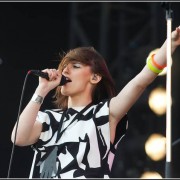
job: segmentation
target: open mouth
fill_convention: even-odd
[[[70,78],[66,77],[65,76],[65,81],[68,82],[72,82],[72,80]]]
[[[65,75],[62,75],[60,83],[60,86],[62,86],[69,82],[71,82],[71,78],[70,80],[69,78],[64,76]]]

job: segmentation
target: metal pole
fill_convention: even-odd
[[[171,47],[171,41],[172,23],[172,16],[171,3],[167,3],[161,3],[162,7],[166,9],[167,30],[167,48],[166,52],[167,60],[167,65],[166,84],[166,105],[167,103],[166,110],[166,155],[165,174],[165,178],[171,178],[171,151],[172,147],[171,138],[172,133],[171,126],[172,122],[171,124],[171,68],[172,64]]]

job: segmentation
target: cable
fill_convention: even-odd
[[[172,143],[172,146],[174,146],[179,143],[180,143],[180,138],[176,140]]]
[[[8,172],[7,178],[10,178],[10,175],[12,163],[14,153],[15,145],[16,138],[18,125],[19,121],[20,111],[21,111],[22,101],[24,94],[25,87],[29,73],[27,73],[25,78],[22,91],[21,96],[19,108],[18,113],[16,125],[15,133],[14,142],[12,148],[10,160]]]

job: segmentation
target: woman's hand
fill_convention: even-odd
[[[176,28],[172,33],[172,45],[177,46],[179,46],[180,44],[180,26]]]
[[[48,73],[49,80],[45,79],[46,78],[39,77],[39,84],[36,90],[36,91],[38,94],[43,96],[43,97],[47,95],[48,93],[49,92],[60,84],[60,81],[62,76],[60,72],[58,71],[60,70],[52,69],[45,69],[41,71],[47,73]]]

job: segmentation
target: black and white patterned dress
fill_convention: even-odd
[[[52,110],[39,111],[37,118],[37,120],[43,124],[43,128],[39,139],[37,143],[32,146],[35,151],[34,157],[29,178],[60,178],[65,179],[70,178],[110,178],[110,172],[111,168],[114,158],[114,154],[118,144],[121,138],[125,133],[127,126],[127,118],[122,118],[125,120],[120,121],[121,125],[117,127],[117,131],[115,140],[114,144],[111,144],[110,139],[109,114],[109,102],[110,101],[106,100],[95,105],[90,104],[80,110],[77,110],[73,108],[69,108],[66,112],[58,109]]]

